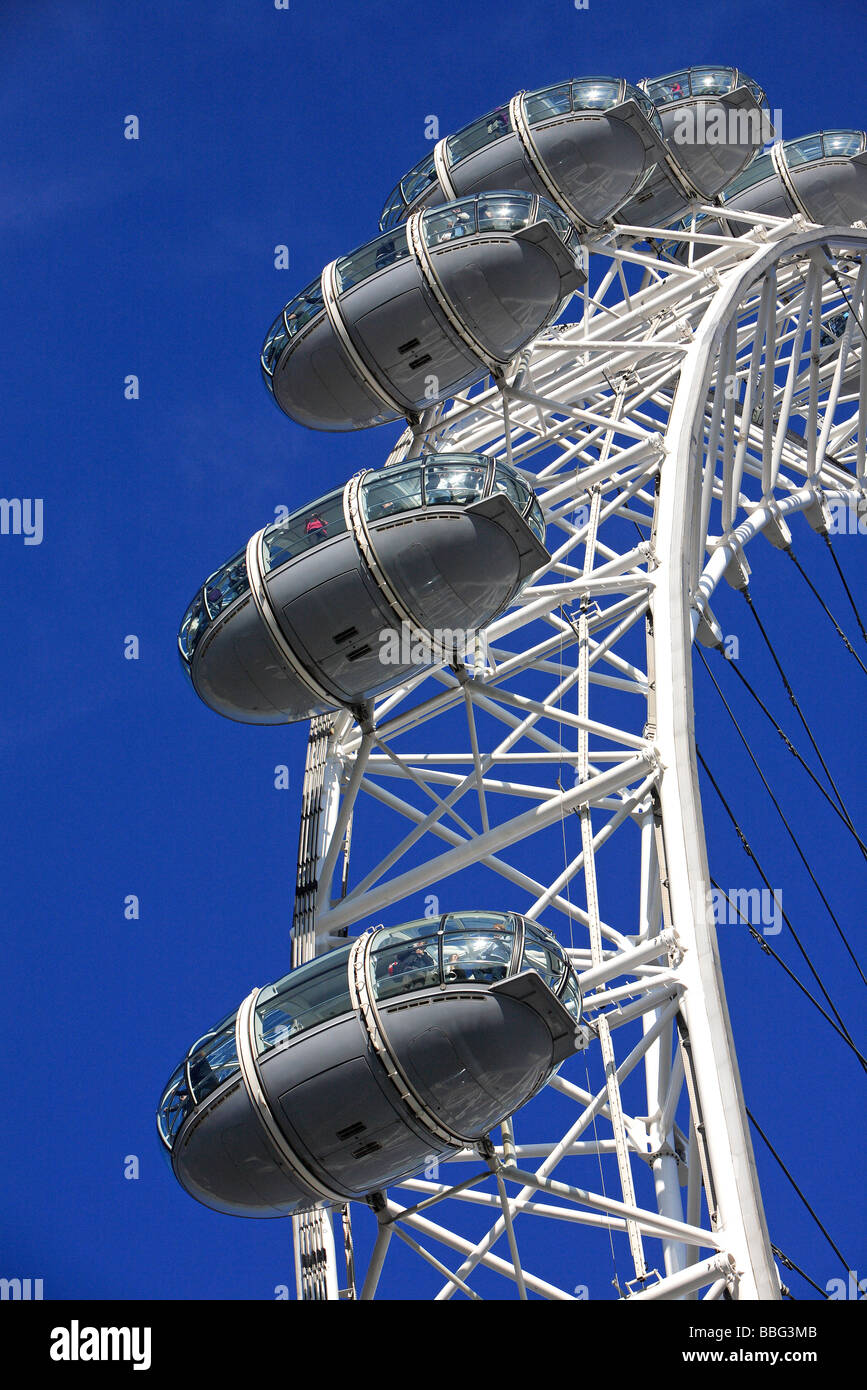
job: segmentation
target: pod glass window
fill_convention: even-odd
[[[495,472],[493,491],[505,494],[522,515],[527,509],[531,495],[529,487],[517,473],[498,462]]]
[[[389,196],[380,219],[380,228],[384,231],[399,225],[406,217],[410,203],[419,196],[432,184],[438,182],[434,156],[431,152],[405,175]]]
[[[286,305],[269,330],[265,340],[260,360],[267,385],[272,388],[272,377],[281,353],[291,338],[324,309],[324,304],[320,282],[318,278]]]
[[[487,469],[486,465],[462,463],[445,463],[439,462],[425,466],[424,475],[425,500],[427,505],[468,505],[483,498]]]
[[[157,1115],[158,1132],[165,1146],[170,1150],[177,1135],[193,1104],[186,1081],[185,1066],[183,1061],[172,1075],[165,1089],[159,1104]]]
[[[249,588],[249,583],[246,565],[246,548],[237,554],[206,580],[203,591],[207,610],[211,620]]]
[[[763,89],[759,84],[742,72],[738,72],[736,85],[746,87],[751,93],[755,99],[757,105],[762,106],[766,103],[766,94]]]
[[[760,155],[752,160],[745,170],[724,189],[721,196],[724,201],[728,201],[759,182],[774,176],[776,172],[774,166],[772,157],[770,153]]]
[[[472,197],[450,204],[444,209],[425,213],[422,219],[422,230],[426,244],[431,247],[477,233],[518,231],[530,224],[534,199],[532,194],[509,193]]]
[[[566,83],[545,88],[529,94],[525,97],[525,111],[528,122],[533,125],[558,116],[571,113],[573,109],[572,92],[572,83]]]
[[[336,275],[338,290],[344,292],[378,272],[409,256],[406,228],[398,227],[366,244],[337,262]]]
[[[442,919],[421,919],[396,928],[382,929],[377,933],[371,955],[371,973],[375,998],[382,1000],[414,990],[465,982],[492,984],[510,973],[515,937],[516,919],[514,915],[480,911],[448,914]]]
[[[255,1007],[257,1055],[261,1055],[287,1042],[298,1034],[352,1011],[348,980],[348,958],[352,947],[351,943],[295,969],[281,980],[261,990]]]
[[[621,100],[625,101],[631,99],[637,103],[645,116],[661,136],[664,134],[661,119],[655,105],[647,94],[632,84],[626,82],[623,96]]]
[[[370,959],[371,975],[375,999],[381,1000],[413,990],[435,986],[440,983],[439,956],[439,920],[427,918],[417,920],[393,929],[384,929],[377,933]]]
[[[188,1073],[192,1102],[198,1104],[238,1071],[239,1067],[235,1038],[235,1026],[237,1009],[206,1035],[195,1043],[188,1054],[186,1069]]]
[[[738,74],[736,69],[699,66],[646,82],[645,90],[655,105],[666,105],[693,97],[725,95],[734,89]],[[762,90],[752,83],[749,88],[763,97]],[[742,82],[747,86],[747,80],[742,78]]]
[[[864,132],[856,131],[841,131],[825,132],[822,137],[825,157],[853,157],[864,151],[865,137]]]
[[[500,915],[484,912],[450,913],[445,920],[442,946],[444,980],[446,984],[468,982],[492,984],[504,979],[510,974],[515,938],[515,919],[513,914]]]
[[[171,1148],[180,1129],[192,1109],[214,1091],[222,1082],[231,1078],[239,1070],[235,1042],[236,1009],[201,1038],[195,1042],[184,1060],[173,1073],[164,1091],[158,1107],[157,1120],[159,1134],[167,1148]]]
[[[422,485],[420,464],[392,468],[369,475],[362,483],[361,492],[362,511],[367,521],[381,520],[404,511],[417,509],[422,506]]]
[[[572,83],[572,104],[574,110],[606,110],[618,104],[620,98],[621,80],[612,78],[583,78]]]
[[[562,1002],[577,1023],[581,1017],[582,1009],[582,1000],[581,989],[571,967],[568,969],[565,987],[560,997]]]
[[[268,573],[286,562],[347,531],[343,505],[343,488],[331,493],[285,519],[268,527],[263,534],[264,571]]]
[[[546,541],[546,528],[543,511],[538,500],[534,494],[530,510],[526,518],[528,524],[540,542],[544,545]]]
[[[479,151],[513,130],[508,106],[501,106],[448,138],[445,145],[447,162],[451,166]]]
[[[418,196],[428,188],[430,184],[437,181],[434,155],[432,151],[428,156],[417,165],[401,180],[400,191],[405,204],[409,204]]]
[[[535,924],[529,922],[525,923],[525,937],[521,968],[535,970],[552,991],[557,993],[567,968],[566,960],[558,943]]]
[[[210,620],[204,601],[203,594],[199,591],[187,610],[182,623],[179,635],[179,643],[181,652],[186,661],[191,661],[198,642]]]
[[[783,146],[786,162],[789,167],[795,167],[801,164],[817,161],[823,158],[824,152],[822,135],[817,133],[791,141],[785,142]]]
[[[205,584],[191,603],[183,619],[179,634],[179,644],[182,655],[186,662],[190,662],[204,633],[212,621],[236,599],[246,592],[249,587],[246,566],[246,551],[242,550],[206,580]]]

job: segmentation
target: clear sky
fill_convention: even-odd
[[[2,339],[3,496],[44,499],[43,543],[0,536],[4,970],[1,1023],[8,1092],[1,1152],[0,1276],[43,1277],[46,1298],[268,1299],[293,1277],[290,1223],[224,1219],[193,1203],[168,1175],[154,1136],[154,1111],[163,1083],[189,1043],[251,990],[286,971],[306,726],[259,730],[222,721],[193,697],[178,668],[176,628],[195,587],[283,505],[295,507],[384,459],[398,432],[394,426],[346,437],[309,433],[280,416],[260,382],[257,354],[274,313],[328,261],[374,236],[381,205],[398,177],[426,152],[424,118],[437,114],[444,135],[523,89],[582,74],[658,75],[691,63],[735,63],[765,86],[786,138],[828,127],[863,128],[863,16],[841,0],[648,6],[633,0],[594,0],[581,12],[568,0],[408,4],[246,0],[149,0],[148,5],[6,0],[0,11]],[[850,1263],[867,1277],[862,1191],[864,1073],[827,1026],[741,928],[724,927],[721,940],[747,1101]],[[760,540],[753,560],[756,597],[862,835],[867,824],[864,766],[864,676],[836,638],[789,562]],[[862,988],[795,859],[701,669],[696,672],[699,740],[848,1022],[864,1046]],[[737,706],[853,942],[862,942],[865,865],[777,739],[735,690]],[[756,1149],[772,1239],[822,1286],[843,1271],[759,1140]],[[794,718],[736,594],[721,594],[716,605],[725,632],[739,634],[742,670],[768,693],[794,738]],[[707,793],[711,869],[724,887],[756,883],[737,840]],[[854,641],[857,629],[823,546],[799,519],[794,546]],[[865,538],[834,542],[851,585],[867,610]],[[432,1280],[399,1257],[382,1290],[426,1297]],[[580,1248],[548,1225],[572,1285],[587,1280]],[[612,1297],[606,1240],[590,1257],[591,1297]],[[274,788],[275,765],[290,767],[289,791]],[[275,245],[289,246],[289,270],[274,269]],[[139,116],[140,139],[124,139],[124,118]],[[140,399],[124,399],[126,375],[139,377]],[[125,920],[124,899],[140,898],[139,920]],[[124,1179],[126,1156],[139,1157],[139,1179]],[[783,934],[773,941],[795,968],[796,954]],[[139,638],[139,660],[123,658],[128,635]],[[798,1298],[812,1291],[791,1275]],[[363,1212],[358,1243],[370,1242]]]

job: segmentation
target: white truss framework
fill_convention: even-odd
[[[597,1227],[620,1239],[630,1271],[618,1286],[622,1298],[778,1298],[780,1289],[763,1213],[717,950],[693,734],[691,646],[695,637],[712,646],[720,633],[709,604],[721,577],[742,589],[749,573],[744,547],[762,532],[777,546],[787,544],[786,517],[800,510],[821,531],[830,500],[865,501],[865,310],[867,231],[745,214],[753,229],[741,239],[684,233],[690,252],[682,263],[647,246],[670,242],[670,232],[621,226],[588,242],[591,267],[604,267],[573,300],[579,319],[545,330],[506,375],[429,412],[414,435],[405,431],[390,461],[429,449],[485,452],[510,460],[536,489],[546,515],[551,562],[489,630],[473,664],[425,670],[377,702],[371,728],[361,730],[347,713],[333,719],[319,783],[330,789],[316,856],[315,936],[321,950],[406,900],[410,918],[427,888],[449,895],[443,909],[462,905],[461,874],[487,874],[491,902],[544,919],[569,946],[585,992],[588,1049],[600,1051],[606,1081],[594,1092],[581,1054],[564,1066],[547,1090],[562,1107],[560,1133],[531,1134],[532,1106],[485,1146],[456,1156],[456,1180],[416,1178],[376,1201],[379,1236],[359,1294],[373,1297],[393,1235],[442,1276],[438,1297],[475,1296],[475,1269],[495,1270],[526,1296],[567,1299],[581,1269],[581,1232]],[[528,1217],[564,1223],[575,1238],[568,1278],[556,1267],[528,1271],[519,1252]],[[371,863],[355,847],[343,897],[335,872],[353,811],[390,827]],[[317,1291],[305,1284],[303,1297],[334,1296],[333,1248],[311,1255],[306,1227],[305,1259],[317,1268]],[[481,1239],[462,1232],[461,1212],[485,1210],[491,1219]],[[312,951],[312,913],[304,926]]]

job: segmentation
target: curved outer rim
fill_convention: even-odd
[[[246,562],[251,596],[275,652],[285,668],[298,678],[318,699],[326,702],[329,708],[339,708],[343,702],[322,686],[300,661],[282,633],[270,600],[261,561],[263,536],[265,527],[250,537],[247,547]]]
[[[744,1297],[777,1300],[780,1294],[761,1198],[722,977],[713,916],[695,748],[691,651],[693,626],[692,587],[682,557],[697,553],[701,472],[697,465],[707,393],[726,330],[744,292],[780,259],[830,243],[867,250],[867,236],[846,228],[825,227],[791,235],[754,255],[726,279],[708,307],[685,361],[665,437],[671,457],[661,471],[656,547],[661,563],[654,576],[653,616],[656,701],[656,742],[663,768],[659,788],[672,915],[686,947],[682,970],[687,989],[682,1011],[687,1017],[709,1153],[714,1157],[713,1181],[718,1207],[717,1235],[736,1256]],[[716,551],[706,573],[722,569]]]
[[[503,370],[511,359],[496,357],[476,338],[463,322],[446,291],[435,268],[422,234],[420,223],[427,209],[420,209],[410,215],[406,224],[409,247],[422,279],[435,303],[461,341],[495,376],[502,376]]]
[[[323,268],[320,282],[326,314],[341,347],[353,370],[361,379],[367,389],[398,418],[407,416],[409,408],[400,403],[388,391],[363,360],[352,341],[340,309],[336,272],[337,260],[333,260]]]
[[[363,513],[359,493],[364,480],[373,470],[365,470],[349,480],[345,487],[343,496],[344,514],[349,529],[376,585],[388,605],[409,628],[414,639],[422,641],[438,659],[448,662],[455,660],[455,653],[442,650],[433,635],[421,622],[393,588],[380,561],[372,536]]]
[[[569,214],[581,232],[599,231],[603,224],[593,221],[578,209],[555,179],[539,151],[526,115],[526,91],[520,91],[510,101],[509,112],[514,130],[528,160],[551,200]],[[628,198],[620,201],[626,202]]]
[[[267,1142],[282,1164],[288,1168],[293,1178],[321,1195],[323,1199],[343,1206],[349,1199],[347,1193],[338,1193],[309,1171],[288,1143],[273,1114],[263,1087],[254,1042],[255,1006],[261,990],[258,986],[242,1003],[237,1014],[235,1032],[236,1048],[241,1077],[252,1107]]]
[[[449,1128],[433,1115],[422,1098],[415,1090],[393,1051],[375,1001],[370,976],[370,954],[375,931],[368,931],[358,938],[348,959],[348,974],[352,1004],[391,1083],[398,1092],[401,1103],[411,1111],[416,1122],[440,1145],[444,1144],[454,1149],[477,1145],[478,1138],[469,1137]]]

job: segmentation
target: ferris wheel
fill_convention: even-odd
[[[763,1209],[717,943],[694,731],[692,649],[723,646],[713,600],[720,583],[748,592],[750,542],[760,536],[785,549],[796,513],[827,535],[832,507],[865,505],[866,136],[836,131],[762,149],[764,92],[736,68],[698,68],[634,86],[619,79],[582,79],[518,97],[435,147],[388,198],[377,239],[333,264],[282,312],[267,338],[261,364],[277,404],[306,427],[350,430],[404,418],[408,424],[383,464],[261,533],[204,584],[183,621],[180,652],[199,696],[228,716],[266,724],[310,717],[289,977],[254,994],[192,1047],[165,1090],[158,1123],[179,1179],[201,1200],[221,1210],[293,1217],[299,1298],[375,1297],[398,1246],[436,1273],[435,1298],[479,1297],[479,1280],[501,1279],[504,1296],[573,1299],[585,1240],[616,1242],[620,1299],[779,1299],[782,1286]],[[209,1134],[248,1114],[255,1140],[228,1159]],[[356,1201],[373,1211],[377,1230],[368,1261],[357,1263],[352,1218]],[[723,122],[724,139],[697,138],[712,116]]]

